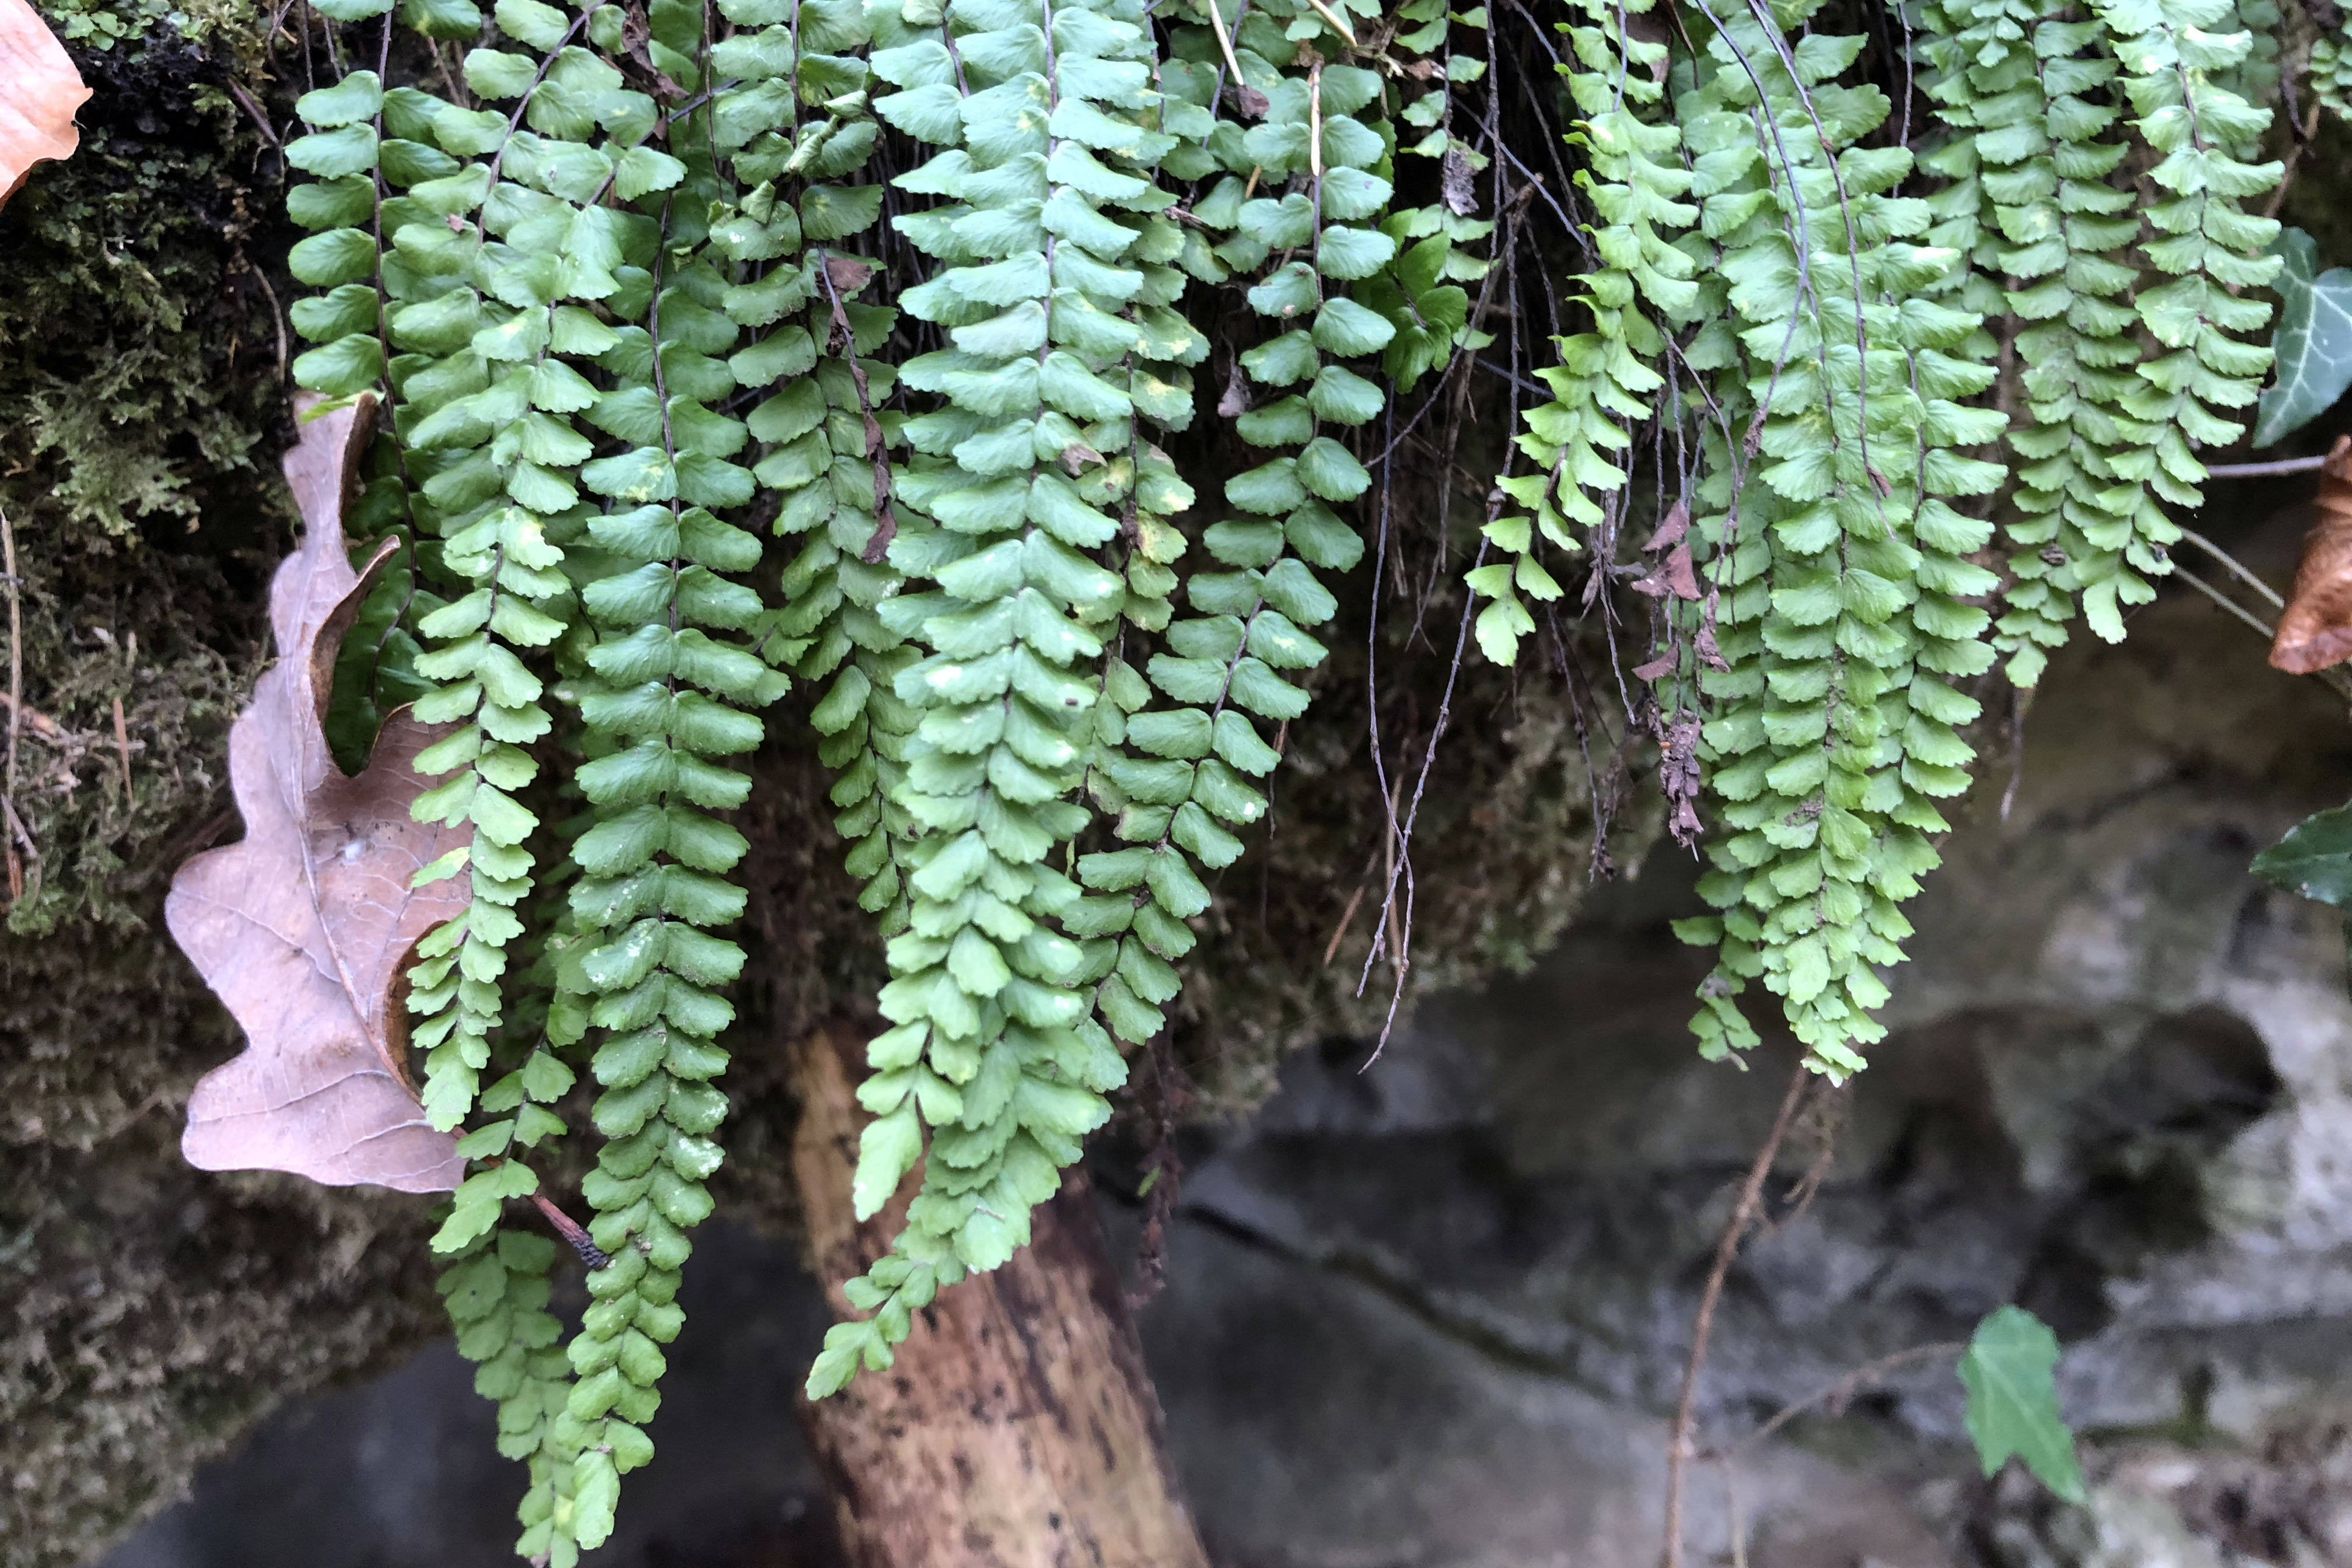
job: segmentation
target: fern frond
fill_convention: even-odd
[[[2035,685],[2049,650],[2062,645],[2078,597],[2084,597],[2102,635],[2120,635],[2116,605],[2143,601],[2152,591],[2139,574],[2163,570],[2155,550],[2178,536],[2164,513],[2149,447],[2158,432],[2129,411],[2144,355],[2131,299],[2139,273],[2131,253],[2140,230],[2132,194],[2111,182],[2128,148],[2106,135],[2119,118],[2110,96],[2116,68],[2099,21],[2065,20],[2069,8],[2003,0],[1929,7],[1925,51],[1938,71],[1927,89],[1955,133],[1926,163],[1952,182],[1930,199],[1940,219],[1934,237],[1968,253],[1976,264],[1973,308],[2011,310],[2021,324],[2014,343],[2028,422],[2009,436],[2021,464],[2009,537],[2018,548],[1997,638],[2016,685]]]
[[[1135,400],[1105,374],[1133,359],[1172,361],[1191,352],[1197,334],[1130,305],[1182,243],[1151,170],[1174,140],[1150,126],[1156,47],[1141,6],[1131,0],[955,0],[937,36],[877,49],[874,72],[898,88],[876,112],[942,151],[898,184],[944,201],[899,227],[940,269],[900,296],[902,309],[940,328],[951,345],[908,362],[902,384],[942,403],[903,426],[912,454],[893,479],[902,514],[889,553],[910,588],[883,604],[883,619],[928,652],[896,676],[895,693],[919,715],[894,797],[919,831],[908,850],[908,924],[887,945],[893,977],[880,999],[893,1027],[874,1043],[861,1100],[876,1118],[864,1133],[853,1198],[861,1218],[878,1211],[919,1158],[925,1179],[895,1250],[850,1291],[875,1317],[834,1327],[808,1382],[813,1397],[833,1392],[862,1364],[881,1367],[934,1289],[1002,1263],[1027,1239],[1029,1209],[1053,1194],[1082,1136],[1108,1116],[1102,1092],[1124,1079],[1124,1065],[1087,1022],[1080,948],[1054,928],[1077,888],[1048,862],[1092,817],[1077,798],[1101,681],[1088,679],[1126,590],[1092,555],[1119,532],[1099,470],[1127,446]]]
[[[2342,34],[2329,34],[2314,40],[2310,49],[2305,89],[2316,104],[2339,121],[2352,121],[2352,47],[2347,47]]]
[[[864,172],[879,131],[867,105],[874,82],[862,54],[881,26],[887,45],[907,41],[898,7],[866,8],[851,0],[730,0],[721,9],[746,30],[717,46],[717,67],[747,81],[718,97],[723,146],[749,193],[714,225],[714,241],[731,260],[765,269],[729,290],[730,316],[761,335],[730,363],[743,387],[767,391],[747,423],[764,451],[752,471],[761,489],[777,498],[776,532],[804,542],[782,575],[785,604],[770,629],[768,653],[811,687],[830,680],[814,711],[822,761],[839,773],[833,794],[851,870],[866,883],[862,901],[891,935],[904,924],[902,847],[913,830],[890,793],[901,774],[912,715],[890,688],[914,654],[877,612],[903,581],[886,557],[892,531],[887,459],[902,416],[887,407],[897,371],[873,356],[896,322],[896,310],[861,301],[877,265],[846,248],[879,217],[881,186],[839,184]]]
[[[1338,286],[1387,282],[1400,247],[1381,221],[1392,193],[1384,139],[1357,118],[1381,102],[1378,77],[1261,34],[1238,40],[1234,57],[1265,105],[1249,131],[1212,132],[1207,150],[1224,171],[1192,209],[1195,227],[1217,239],[1198,269],[1216,282],[1249,277],[1243,299],[1274,332],[1240,354],[1222,408],[1246,446],[1276,454],[1226,481],[1223,499],[1237,512],[1204,528],[1200,544],[1220,571],[1193,571],[1184,584],[1191,614],[1157,617],[1163,650],[1150,657],[1147,683],[1122,667],[1107,690],[1124,717],[1106,738],[1118,746],[1090,779],[1125,847],[1084,856],[1077,871],[1088,892],[1066,921],[1087,942],[1096,1013],[1111,1034],[1132,1047],[1158,1037],[1181,983],[1174,966],[1196,942],[1191,925],[1211,903],[1205,877],[1235,862],[1268,805],[1258,784],[1280,761],[1259,725],[1294,721],[1308,705],[1298,678],[1326,658],[1313,633],[1337,608],[1314,570],[1348,571],[1363,553],[1360,541],[1335,510],[1370,489],[1370,474],[1334,435],[1370,425],[1386,403],[1379,384],[1341,362],[1393,348],[1399,332],[1388,315]],[[1173,496],[1180,510],[1193,498],[1161,458],[1146,490]]]
[[[1664,342],[1647,309],[1669,322],[1690,320],[1699,300],[1696,264],[1675,241],[1699,219],[1699,208],[1685,201],[1696,176],[1681,165],[1682,132],[1658,111],[1666,92],[1657,73],[1669,56],[1666,45],[1629,38],[1614,8],[1594,3],[1581,7],[1582,22],[1567,28],[1576,64],[1560,68],[1581,115],[1567,137],[1587,158],[1579,180],[1601,223],[1591,230],[1592,248],[1606,265],[1577,278],[1574,301],[1590,312],[1591,330],[1555,341],[1559,363],[1538,372],[1555,397],[1525,412],[1516,444],[1535,464],[1532,473],[1502,478],[1499,488],[1522,509],[1500,512],[1485,526],[1485,538],[1504,558],[1469,572],[1468,587],[1490,603],[1479,615],[1475,628],[1482,651],[1498,665],[1515,661],[1517,644],[1536,625],[1521,596],[1545,604],[1559,599],[1562,587],[1542,561],[1543,546],[1569,553],[1583,548],[1575,529],[1602,524],[1601,497],[1621,491],[1628,481],[1633,430],[1652,417]],[[1632,15],[1647,13],[1645,3],[1626,7]]]
[[[1748,400],[1764,414],[1752,468],[1718,436],[1706,454],[1718,510],[1693,521],[1705,571],[1725,562],[1719,645],[1727,669],[1698,678],[1715,705],[1702,743],[1726,828],[1700,891],[1723,914],[1680,927],[1686,939],[1723,945],[1694,1027],[1711,1056],[1754,1044],[1735,997],[1753,980],[1781,997],[1791,1027],[1819,1071],[1839,1079],[1864,1065],[1859,1050],[1885,1032],[1871,1014],[1888,995],[1875,966],[1897,961],[1909,927],[1898,907],[1937,859],[1930,837],[1946,826],[1933,802],[1965,789],[1969,749],[1955,731],[1977,706],[1951,684],[1987,668],[1986,615],[1965,601],[1992,587],[1991,575],[1965,562],[1989,531],[1955,511],[1946,498],[1990,493],[2002,470],[1960,454],[1998,434],[1999,416],[1961,405],[1991,383],[1990,343],[1976,316],[1926,297],[1948,281],[1957,258],[1922,241],[1931,218],[1924,203],[1895,194],[1912,165],[1908,150],[1861,145],[1890,110],[1877,88],[1835,85],[1864,40],[1822,33],[1788,37],[1814,7],[1802,4],[1731,19],[1708,45],[1708,81],[1682,117],[1697,163],[1717,153],[1707,197],[1727,195],[1727,175],[1794,200],[1757,202],[1722,247]]]

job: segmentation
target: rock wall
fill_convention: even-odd
[[[1754,1564],[2352,1563],[2352,1020],[2342,919],[2248,876],[2254,851],[2352,785],[2352,724],[2324,691],[2267,672],[2257,638],[2182,594],[2140,614],[2126,647],[2074,649],[2027,716],[2016,788],[1997,766],[1916,910],[1918,931],[1870,1071],[1808,1110],[1774,1181],[1774,1222],[1733,1271],[1702,1387],[1700,1442],[1723,1447],[1859,1365],[1965,1335],[1980,1313],[2012,1300],[2039,1311],[2067,1341],[2061,1390],[2100,1483],[2087,1512],[1972,1477],[1948,1352],[1900,1367],[1837,1415],[1800,1418],[1780,1442],[1696,1470],[1693,1550],[1728,1552],[1734,1512]],[[1780,1099],[1787,1057],[1768,1050],[1747,1076],[1696,1062],[1680,1030],[1705,963],[1664,929],[1689,903],[1690,870],[1661,849],[1638,882],[1609,890],[1536,974],[1439,1003],[1368,1073],[1352,1044],[1297,1072],[1267,1117],[1192,1173],[1175,1295],[1152,1323],[1203,1510],[1236,1563],[1642,1565],[1655,1561],[1664,1441],[1701,1280],[1744,1164]],[[2250,547],[2283,580],[2285,519]]]

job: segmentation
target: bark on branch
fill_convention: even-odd
[[[1072,1171],[1058,1196],[1034,1212],[1033,1244],[1003,1268],[945,1290],[921,1315],[888,1373],[862,1374],[839,1395],[801,1407],[802,1425],[829,1483],[846,1562],[860,1568],[1208,1568],[1165,1447],[1164,1420],[1080,1170]],[[864,1031],[834,1025],[798,1044],[793,1070],[803,1111],[792,1150],[812,1260],[837,1314],[849,1311],[839,1288],[887,1251],[920,1172],[888,1209],[863,1226],[854,1220],[850,1196],[860,1120],[852,1089],[863,1068]]]

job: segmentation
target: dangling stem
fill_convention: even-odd
[[[1703,1290],[1669,1439],[1663,1568],[1681,1568],[1684,1497],[1697,1384],[1708,1347],[1715,1315],[1729,1269],[1759,1206],[1762,1188],[1811,1076],[1807,1058],[1800,1057],[1769,1131],[1749,1167],[1733,1213],[1717,1243],[1712,1266]]]

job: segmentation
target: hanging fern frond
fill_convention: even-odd
[[[1559,363],[1538,372],[1555,397],[1527,411],[1517,444],[1536,466],[1532,473],[1502,479],[1500,488],[1524,510],[1501,512],[1486,525],[1485,537],[1506,559],[1473,569],[1465,579],[1474,594],[1491,601],[1475,622],[1479,647],[1496,663],[1509,664],[1536,623],[1522,598],[1550,604],[1562,596],[1561,585],[1542,560],[1546,549],[1570,553],[1584,548],[1578,531],[1603,525],[1602,498],[1622,490],[1628,480],[1634,430],[1654,416],[1664,344],[1659,323],[1690,321],[1699,300],[1696,262],[1675,241],[1699,219],[1699,208],[1685,200],[1697,176],[1681,165],[1682,132],[1663,112],[1667,45],[1629,37],[1616,9],[1594,3],[1567,32],[1578,63],[1560,67],[1580,114],[1568,139],[1586,154],[1583,193],[1601,221],[1591,232],[1591,247],[1605,265],[1573,279],[1582,291],[1572,300],[1591,314],[1590,330],[1556,341]],[[1647,15],[1647,3],[1627,6],[1627,15]]]
[[[934,1289],[1001,1264],[1027,1239],[1029,1209],[1054,1193],[1083,1135],[1102,1122],[1125,1066],[1087,1022],[1080,948],[1055,927],[1077,889],[1051,861],[1091,820],[1077,793],[1102,681],[1089,677],[1125,593],[1122,581],[1090,556],[1118,535],[1117,476],[1101,474],[1131,442],[1132,395],[1104,374],[1133,360],[1172,362],[1191,353],[1196,335],[1163,305],[1129,311],[1146,285],[1138,264],[1165,266],[1182,244],[1151,170],[1173,139],[1153,128],[1155,44],[1139,5],[1122,0],[955,0],[936,36],[877,49],[875,73],[901,89],[877,103],[890,122],[944,150],[897,183],[943,205],[900,221],[901,231],[940,268],[899,301],[951,343],[903,366],[903,385],[943,401],[903,427],[912,454],[893,479],[902,510],[889,555],[910,582],[881,614],[927,653],[897,675],[895,694],[919,714],[894,799],[919,829],[908,853],[907,927],[891,939],[882,1010],[896,1026],[874,1042],[854,1201],[860,1218],[877,1213],[919,1159],[925,1177],[895,1250],[850,1290],[874,1318],[834,1328],[808,1383],[813,1397],[835,1390],[862,1364],[880,1368]]]
[[[1194,946],[1191,921],[1211,902],[1202,875],[1234,864],[1267,806],[1259,784],[1279,760],[1258,726],[1295,720],[1307,706],[1295,673],[1316,668],[1326,654],[1310,631],[1331,618],[1337,605],[1313,570],[1347,571],[1361,554],[1361,543],[1333,510],[1370,488],[1370,475],[1333,435],[1369,424],[1384,406],[1379,385],[1340,363],[1343,354],[1372,353],[1391,340],[1389,323],[1328,286],[1371,276],[1393,259],[1395,241],[1368,226],[1388,205],[1391,182],[1373,171],[1383,143],[1349,116],[1378,101],[1380,83],[1370,70],[1320,63],[1265,79],[1261,121],[1221,153],[1228,170],[1192,212],[1196,224],[1223,237],[1213,254],[1230,275],[1275,264],[1244,292],[1250,310],[1281,331],[1239,355],[1229,409],[1244,385],[1259,388],[1263,401],[1230,415],[1243,443],[1277,454],[1227,480],[1223,499],[1236,511],[1202,530],[1201,547],[1220,570],[1192,572],[1184,587],[1191,612],[1164,622],[1163,647],[1148,663],[1149,688],[1127,670],[1110,692],[1124,717],[1125,749],[1095,775],[1093,789],[1127,847],[1085,856],[1077,870],[1090,894],[1070,917],[1072,930],[1094,940],[1095,1007],[1112,1035],[1132,1046],[1159,1036],[1181,983],[1173,964]],[[1181,486],[1171,469],[1154,476],[1152,488],[1164,495]],[[1252,176],[1270,189],[1292,185],[1281,197],[1248,195]]]
[[[476,1390],[497,1404],[499,1452],[528,1463],[530,1499],[550,1498],[568,1457],[551,1438],[570,1390],[569,1368],[561,1347],[562,1325],[547,1310],[556,1246],[546,1237],[502,1228],[470,1240],[438,1281],[461,1354],[477,1363]],[[518,1547],[527,1555],[541,1555],[550,1530],[529,1517],[533,1504],[525,1503],[526,1531]]]
[[[2135,416],[2160,428],[2155,445],[2159,486],[2169,480],[2168,499],[2186,507],[2200,504],[2204,468],[2192,447],[2233,442],[2244,428],[2229,415],[2253,405],[2272,360],[2269,345],[2243,341],[2271,319],[2268,300],[2241,295],[2274,279],[2282,261],[2265,253],[2281,228],[2275,219],[2246,214],[2242,204],[2268,195],[2284,173],[2280,162],[2252,162],[2272,115],[2222,85],[2232,68],[2245,66],[2253,47],[2251,35],[2211,32],[2231,11],[2215,0],[2098,6],[2125,73],[2123,89],[2137,117],[2132,122],[2158,160],[2147,177],[2163,195],[2145,210],[2151,234],[2141,247],[2147,265],[2163,282],[2141,289],[2136,300],[2144,327],[2165,353],[2140,368],[2145,385],[2128,405]]]
[[[1939,200],[1965,204],[1979,195],[1987,207],[1979,262],[2016,280],[2006,303],[2025,323],[2015,342],[2032,426],[2011,437],[2021,458],[2011,587],[1999,637],[2017,684],[2033,685],[2079,599],[2089,626],[2109,642],[2122,638],[2124,610],[2150,599],[2179,531],[2164,507],[2200,505],[2202,468],[2187,443],[2226,444],[2240,428],[2211,411],[2250,405],[2269,363],[2268,350],[2230,335],[2262,325],[2268,307],[2223,295],[2274,272],[2275,263],[2252,259],[2275,234],[2277,225],[2239,213],[2230,197],[2274,186],[2280,166],[2243,163],[2267,119],[2248,114],[2243,100],[2200,76],[2192,105],[2187,71],[2163,64],[2173,30],[2198,24],[2108,9],[2089,22],[2035,16],[2033,7],[1986,7],[1967,23],[1959,7],[1928,13],[1948,35],[1930,50],[1947,69],[1933,88],[1948,122],[1975,129],[1949,144],[1933,166],[1959,179]],[[2163,239],[2130,254],[2142,231],[2132,193],[2110,183],[2128,149],[2106,136],[2126,95],[2161,162],[2157,184],[2188,193],[2147,211]],[[2194,43],[2198,70],[2247,60],[2252,42],[2243,35]],[[2142,329],[2170,354],[2150,360],[2142,353]],[[2143,283],[2140,258],[2177,284]],[[2202,185],[2210,160],[2216,185]]]
[[[2340,34],[2329,34],[2314,40],[2310,49],[2305,90],[2311,95],[2311,100],[2340,122],[2352,119],[2352,50]]]
[[[2002,469],[1962,454],[1999,436],[2000,416],[1961,404],[1992,383],[1991,344],[1977,316],[1933,300],[1959,260],[1949,249],[1922,245],[1931,217],[1924,203],[1895,194],[1912,165],[1908,149],[1862,145],[1892,109],[1876,87],[1834,85],[1865,45],[1861,37],[1784,32],[1814,9],[1803,4],[1728,19],[1708,47],[1710,76],[1682,118],[1695,155],[1720,151],[1767,199],[1722,244],[1729,304],[1738,316],[1742,404],[1761,413],[1751,465],[1717,438],[1706,456],[1724,510],[1693,520],[1703,565],[1728,554],[1718,643],[1727,668],[1699,678],[1712,706],[1701,749],[1727,828],[1700,891],[1723,914],[1681,926],[1686,940],[1722,942],[1695,1027],[1709,1055],[1748,1047],[1756,1038],[1735,998],[1753,980],[1781,997],[1791,1028],[1821,1071],[1843,1078],[1884,1031],[1870,1014],[1888,994],[1875,966],[1897,961],[1909,927],[1898,907],[1937,859],[1930,837],[1946,826],[1933,802],[1965,789],[1970,750],[1955,731],[1977,709],[1952,683],[1987,668],[1986,614],[1966,601],[1994,586],[1990,574],[1965,561],[1988,535],[1947,499],[1992,492]]]
[[[2130,413],[2143,353],[2130,298],[2138,274],[2130,252],[2140,233],[2131,194],[2110,182],[2127,152],[2121,140],[2102,140],[2119,120],[2109,95],[2116,69],[2100,22],[2063,20],[2060,8],[2005,4],[1930,7],[1926,53],[1939,72],[1927,89],[1955,133],[1927,163],[1952,183],[1930,199],[1940,217],[1935,237],[1966,251],[1979,266],[1977,308],[2010,310],[2021,323],[2013,344],[2029,420],[2010,436],[2021,463],[2009,536],[2018,547],[1998,639],[2014,683],[2035,685],[2049,650],[2063,644],[2079,596],[2102,637],[2120,636],[2117,605],[2142,601],[2150,592],[2140,574],[2162,570],[2152,550],[2176,537],[2160,502],[2178,496],[2156,478],[2155,429]]]
[[[713,226],[718,246],[733,259],[766,269],[729,292],[728,312],[761,338],[730,363],[744,388],[766,391],[747,423],[763,452],[752,471],[761,489],[777,499],[776,532],[803,541],[781,579],[785,604],[771,627],[769,655],[813,687],[830,680],[813,712],[823,762],[839,773],[832,794],[851,869],[865,884],[862,903],[891,935],[904,925],[903,847],[914,829],[890,795],[901,777],[914,716],[891,688],[915,653],[877,613],[903,581],[886,555],[894,530],[888,464],[903,416],[887,406],[898,373],[873,355],[896,324],[896,310],[862,301],[879,264],[849,249],[879,218],[881,186],[842,184],[865,171],[879,132],[868,106],[874,82],[863,56],[878,24],[895,39],[905,26],[892,5],[867,12],[850,0],[733,0],[722,9],[738,25],[766,24],[718,45],[719,68],[748,81],[718,98],[719,121],[752,133],[732,162],[751,190]],[[792,118],[769,129],[763,106],[780,96]]]

